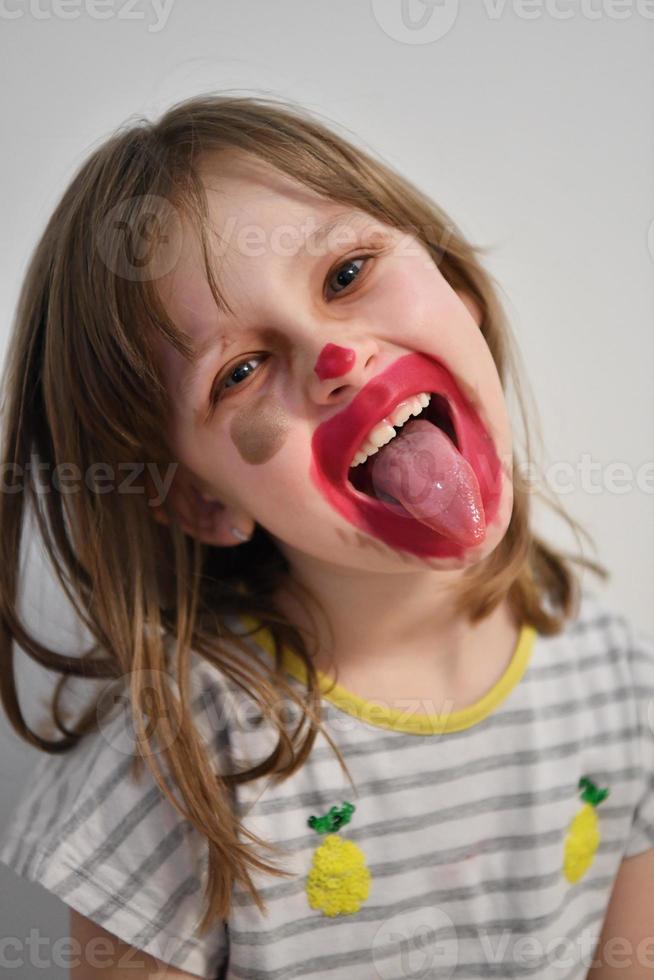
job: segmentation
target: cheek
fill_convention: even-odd
[[[230,427],[230,436],[243,461],[254,465],[266,463],[280,451],[286,441],[289,427],[289,419],[283,407],[277,402],[262,397],[249,405],[245,406],[234,415]]]
[[[383,285],[374,296],[376,323],[385,326],[391,341],[403,343],[408,347],[419,348],[427,336],[436,343],[450,346],[460,338],[462,321],[467,323],[469,314],[433,263],[416,256],[399,256],[388,264],[388,271],[384,273]]]

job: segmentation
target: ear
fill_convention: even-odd
[[[155,521],[164,524],[170,524],[167,510],[172,509],[184,533],[206,544],[217,546],[234,546],[250,538],[254,529],[254,522],[243,513],[226,505],[200,488],[202,482],[183,464],[178,462],[172,482],[169,487],[165,506],[161,499],[161,488],[156,489],[149,472],[145,473],[146,492],[149,508]]]
[[[460,300],[461,300],[468,310],[479,327],[481,325],[482,317],[482,312],[476,301],[473,298],[467,291],[459,290],[455,290]]]

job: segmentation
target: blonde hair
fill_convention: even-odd
[[[202,932],[229,915],[231,890],[236,881],[266,910],[249,874],[253,868],[275,875],[288,874],[258,858],[239,835],[275,852],[275,847],[241,827],[231,807],[231,787],[267,774],[280,783],[303,765],[322,726],[317,675],[302,635],[274,609],[271,595],[289,568],[267,531],[257,526],[251,541],[234,548],[212,548],[183,533],[171,510],[169,526],[154,522],[146,491],[134,494],[94,493],[83,480],[77,493],[39,493],[30,464],[33,455],[50,471],[63,462],[76,464],[82,474],[98,459],[116,468],[150,461],[165,469],[171,459],[165,433],[171,406],[152,340],[161,336],[192,360],[192,340],[170,321],[156,291],[154,279],[122,264],[119,236],[106,235],[107,223],[116,213],[132,229],[159,215],[158,236],[161,241],[172,213],[183,213],[195,221],[203,244],[206,274],[217,304],[223,304],[208,258],[206,201],[198,167],[202,155],[231,148],[253,155],[327,198],[357,208],[420,239],[451,286],[472,298],[480,313],[480,326],[505,389],[509,376],[515,384],[525,434],[524,461],[531,462],[530,437],[510,332],[492,280],[477,257],[484,250],[467,242],[448,216],[407,180],[299,107],[264,98],[206,95],[173,105],[156,123],[141,119],[116,131],[82,164],[56,207],[33,253],[21,290],[5,368],[3,396],[2,461],[26,474],[20,493],[0,493],[0,600],[0,687],[3,706],[17,735],[47,753],[67,752],[102,719],[100,694],[73,726],[60,704],[68,677],[116,680],[128,674],[130,703],[138,739],[133,771],[146,761],[162,792],[207,841],[209,864]],[[589,559],[563,553],[538,538],[530,529],[530,489],[523,483],[516,451],[513,512],[505,536],[494,551],[465,574],[457,608],[473,622],[486,617],[505,598],[518,621],[531,623],[543,634],[556,634],[576,611],[581,592],[572,561],[606,578],[607,570]],[[191,715],[187,671],[191,648],[251,697],[279,735],[275,750],[261,764],[239,773],[216,773]],[[95,642],[82,656],[65,656],[42,644],[24,625],[17,610],[21,533],[27,505],[32,504],[40,533],[59,582]],[[28,727],[18,701],[13,657],[14,642],[39,664],[60,674],[49,708],[59,736],[51,740]],[[252,659],[246,644],[228,626],[224,617],[246,613],[257,618],[272,636],[277,660],[271,675],[248,669],[235,650]],[[284,645],[295,650],[307,666],[307,689],[300,697],[287,682],[280,662]],[[142,722],[146,710],[160,721],[163,756],[184,806],[172,795],[159,769],[154,741]],[[279,706],[280,691],[300,708],[300,723],[290,732]],[[174,676],[180,698],[166,681],[166,636],[175,638]],[[555,501],[536,491],[578,533],[588,534]],[[345,761],[325,731],[349,779]],[[295,583],[308,604],[316,599]]]

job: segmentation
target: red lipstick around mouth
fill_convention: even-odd
[[[461,558],[466,549],[460,543],[414,519],[400,507],[389,507],[386,503],[356,489],[347,477],[353,459],[371,429],[385,417],[389,416],[398,403],[421,392],[437,394],[446,399],[456,435],[457,448],[473,470],[479,485],[486,526],[493,520],[498,510],[501,493],[501,465],[491,438],[475,409],[460,389],[451,373],[438,359],[419,353],[413,353],[400,358],[363,388],[344,410],[319,426],[313,436],[310,475],[314,483],[335,509],[360,530],[380,539],[391,547],[423,557]]]

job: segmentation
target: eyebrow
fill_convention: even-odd
[[[190,369],[184,373],[178,387],[178,392],[184,396],[193,387],[201,371],[208,354],[218,347],[224,350],[230,337],[234,334],[235,330],[226,327],[219,333],[210,337],[193,352]],[[339,212],[324,223],[307,237],[300,247],[300,252],[307,252],[308,248],[319,248],[332,231],[341,226],[345,227],[366,216],[358,211],[347,210]]]

